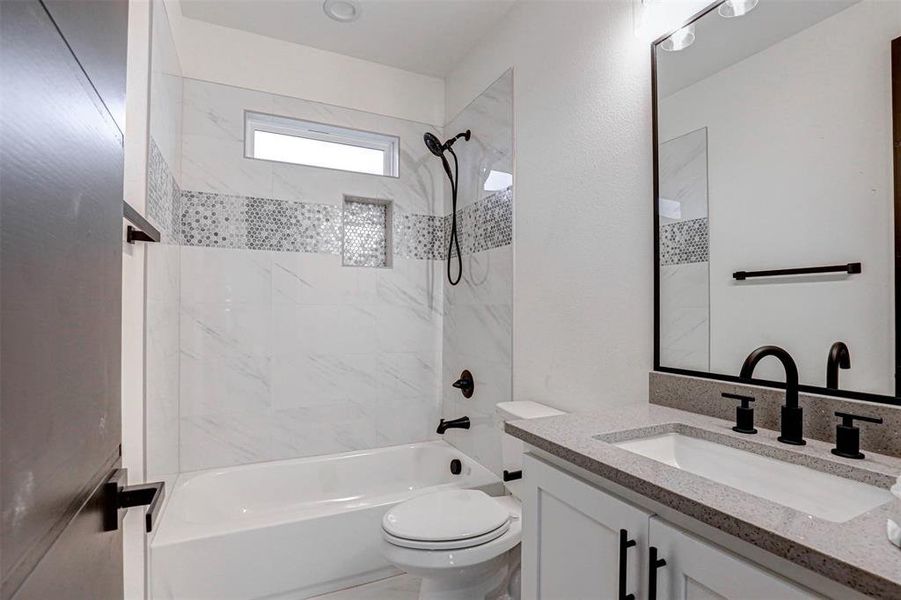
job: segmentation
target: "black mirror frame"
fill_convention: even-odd
[[[654,306],[653,368],[655,372],[666,373],[736,383],[743,383],[774,388],[785,389],[785,382],[759,379],[745,379],[738,376],[662,366],[660,362],[660,294],[659,231],[659,155],[657,88],[657,49],[660,44],[678,30],[697,21],[723,4],[726,0],[717,0],[690,18],[678,27],[668,32],[651,43],[651,79],[653,176]],[[901,380],[897,377],[901,370],[901,190],[896,186],[894,194],[895,213],[895,311],[896,315],[895,330],[896,396],[822,387],[803,384],[799,386],[799,392],[868,401],[877,403],[901,406]],[[901,38],[892,41],[892,63],[893,79],[901,79]],[[893,104],[901,106],[901,99],[897,90],[898,85],[893,85]],[[901,158],[895,149],[895,173],[901,169]],[[896,140],[901,134],[901,123],[894,123]]]

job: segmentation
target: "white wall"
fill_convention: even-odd
[[[144,305],[145,245],[123,243],[122,318],[122,466],[129,471],[130,483],[144,482]],[[150,4],[145,0],[130,0],[129,10],[127,61],[124,184],[123,197],[139,212],[144,213],[146,186],[147,136],[150,36]],[[145,556],[145,537],[142,511],[132,510],[125,513],[123,529],[123,562],[124,598],[137,600],[145,596],[144,560]]]
[[[177,0],[166,0],[185,77],[215,82],[288,96],[442,126],[444,122],[444,82],[440,79],[418,74],[360,59],[183,17]]]
[[[663,100],[660,104],[661,141],[707,126],[709,150],[711,324],[711,368],[714,372],[736,374],[748,352],[765,343],[783,346],[796,358],[803,383],[825,386],[825,365],[830,345],[837,340],[849,343],[853,369],[841,372],[842,387],[891,395],[894,387],[893,222],[891,80],[890,41],[901,34],[901,3],[865,1]],[[731,276],[734,271],[846,263],[861,260],[864,273],[852,277],[736,283]],[[784,379],[780,365],[763,363],[755,376]]]
[[[470,53],[447,79],[446,112],[451,118],[508,68],[514,67],[515,185],[514,244],[513,399],[531,399],[569,411],[597,409],[616,404],[647,401],[647,373],[652,367],[652,164],[649,45],[634,34],[632,7],[630,2],[541,2],[520,0],[492,35]]]

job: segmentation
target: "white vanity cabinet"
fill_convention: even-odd
[[[729,599],[790,600],[820,597],[746,560],[674,527],[658,517],[549,464],[526,455],[524,461],[522,568],[522,599],[530,600],[627,600],[631,594],[634,600],[698,600]],[[654,551],[665,564],[655,569],[656,595],[651,582],[650,560]]]
[[[522,598],[547,600],[620,599],[629,594],[642,599],[640,589],[644,580],[641,570],[646,561],[648,524],[651,514],[618,499],[564,472],[526,455],[524,459],[522,566]]]
[[[649,540],[651,547],[655,548],[659,560],[663,560],[667,563],[656,570],[657,586],[657,598],[676,600],[753,599],[780,600],[792,600],[822,598],[759,567],[755,564],[672,526],[658,517],[651,517],[649,527]]]

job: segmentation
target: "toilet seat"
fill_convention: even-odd
[[[413,540],[394,536],[386,531],[383,532],[385,540],[395,545],[406,548],[426,550],[456,550],[469,548],[490,542],[505,534],[510,529],[510,522],[508,521],[495,530],[479,536],[454,540]]]
[[[394,545],[406,548],[425,550],[448,550],[469,548],[490,542],[504,535],[510,529],[511,513],[497,500],[478,490],[448,490],[418,497],[395,506],[385,514],[382,524],[385,540]]]

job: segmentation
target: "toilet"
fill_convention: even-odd
[[[422,600],[519,599],[519,546],[521,538],[521,509],[519,493],[520,481],[511,481],[504,484],[509,495],[493,497],[479,490],[454,489],[423,495],[396,505],[386,513],[382,521],[383,537],[381,547],[383,556],[396,567],[422,579],[420,594]],[[561,411],[530,401],[502,402],[496,405],[497,423],[501,431],[503,469],[510,472],[522,470],[522,442],[502,432],[505,421],[563,415]]]

